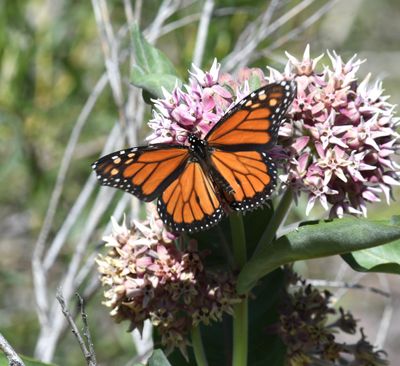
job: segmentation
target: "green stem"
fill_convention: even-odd
[[[253,254],[254,257],[259,253],[262,248],[268,245],[272,242],[275,237],[277,231],[280,226],[285,218],[288,211],[293,201],[293,195],[292,191],[289,187],[283,195],[280,202],[268,224]]]
[[[243,221],[241,215],[237,213],[232,213],[230,216],[230,224],[232,236],[233,252],[234,257],[237,269],[241,269],[247,260],[246,246],[245,233]]]
[[[241,303],[234,305],[233,332],[233,357],[232,366],[247,366],[248,342],[248,300],[246,296]],[[230,223],[232,236],[233,252],[237,268],[241,269],[247,261],[245,233],[242,217],[236,213],[230,214]]]
[[[234,308],[233,335],[233,357],[232,366],[247,366],[248,342],[248,300],[247,295],[241,303],[235,305]]]
[[[192,328],[191,335],[193,349],[196,361],[197,366],[208,366],[208,364],[205,353],[201,336],[200,327],[201,326],[197,326]]]

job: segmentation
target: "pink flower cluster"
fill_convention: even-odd
[[[125,224],[119,225],[114,221],[113,225],[114,229],[113,234],[104,238],[106,245],[112,249],[104,256],[99,256],[97,261],[102,283],[107,289],[105,293],[105,304],[112,309],[111,314],[117,322],[128,320],[131,324],[130,329],[142,329],[145,320],[149,319],[160,335],[162,343],[166,348],[167,353],[175,348],[179,348],[183,355],[187,357],[186,347],[190,344],[188,336],[192,327],[202,323],[206,325],[213,321],[220,321],[224,313],[233,314],[232,304],[242,301],[235,291],[235,284],[230,274],[216,274],[205,269],[203,265],[204,254],[198,251],[195,241],[190,242],[187,249],[179,250],[173,241],[175,237],[164,228],[153,204],[149,204],[148,220],[144,222],[135,222],[129,229]]]
[[[383,94],[382,82],[370,83],[370,75],[360,82],[357,73],[362,62],[355,56],[345,63],[335,52],[328,54],[331,64],[318,71],[317,66],[322,56],[311,59],[308,45],[301,61],[287,53],[288,61],[283,73],[271,68],[269,77],[265,77],[261,70],[245,68],[239,71],[236,77],[228,74],[220,74],[220,67],[215,60],[209,72],[205,72],[195,67],[190,79],[190,85],[184,91],[177,87],[171,94],[165,91],[165,98],[155,101],[154,117],[149,124],[154,131],[148,139],[152,143],[172,143],[185,144],[189,132],[203,138],[227,110],[253,90],[263,85],[283,80],[297,80],[297,96],[294,101],[287,120],[280,128],[278,146],[269,153],[276,159],[284,158],[279,166],[283,169],[282,181],[291,186],[297,196],[304,194],[308,196],[307,215],[318,200],[332,217],[342,217],[345,213],[367,215],[367,202],[378,202],[382,193],[390,203],[393,186],[399,185],[400,166],[394,161],[394,156],[399,147],[399,135],[396,131],[400,119],[394,116],[394,107]]]
[[[383,193],[388,203],[390,202],[392,187],[400,184],[399,179],[400,167],[394,160],[395,153],[399,148],[399,134],[395,131],[399,123],[399,118],[394,117],[394,106],[388,102],[388,96],[383,96],[382,82],[369,83],[370,75],[360,82],[356,76],[362,61],[355,56],[345,63],[337,53],[328,53],[331,65],[325,66],[321,72],[317,71],[317,65],[322,56],[311,60],[308,45],[301,61],[287,53],[289,61],[283,73],[270,68],[269,82],[295,79],[297,83],[297,97],[294,101],[287,122],[281,127],[279,143],[288,155],[288,163],[284,166],[286,182],[292,186],[297,194],[303,192],[308,195],[307,215],[317,199],[326,210],[330,209],[330,217],[342,217],[344,213],[367,215],[366,202],[380,202],[380,194]]]

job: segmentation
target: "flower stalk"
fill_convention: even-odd
[[[248,342],[248,300],[247,296],[239,303],[234,305],[233,332],[233,357],[232,366],[247,366]],[[246,245],[245,232],[242,218],[238,213],[233,213],[230,217],[230,223],[232,236],[233,252],[237,268],[239,269],[243,267],[247,260]]]
[[[191,337],[193,349],[196,361],[197,366],[208,366],[208,364],[205,352],[203,345],[200,328],[200,325],[193,327],[191,333]]]

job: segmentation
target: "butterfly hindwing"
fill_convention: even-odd
[[[161,145],[154,145],[150,146],[133,148],[112,153],[101,158],[92,165],[101,184],[121,189],[132,194],[145,201],[151,201],[158,197],[162,192],[183,170],[189,157],[189,150],[185,147],[181,146]]]
[[[275,143],[277,135],[281,122],[295,95],[296,87],[294,82],[282,81],[282,82],[265,86],[253,92],[242,100],[225,115],[222,118],[210,131],[207,135],[206,139],[209,145],[233,151],[238,150],[268,149]]]
[[[161,218],[173,231],[182,232],[182,231],[193,232],[207,229],[219,222],[225,215],[213,184],[208,175],[203,169],[199,162],[195,161],[190,161],[186,166],[182,173],[165,189],[158,201],[157,207]]]
[[[251,210],[266,203],[276,185],[277,174],[276,167],[266,152],[252,151],[239,151],[231,152],[219,150],[214,150],[211,156],[211,162],[213,166],[213,173],[218,177],[217,180],[226,182],[230,191],[225,190],[225,199],[229,204],[232,209],[243,212]]]

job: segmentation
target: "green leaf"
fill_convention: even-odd
[[[342,255],[342,257],[354,270],[362,272],[379,272],[400,274],[400,239],[387,244],[372,248],[357,251]],[[389,224],[400,226],[400,216],[393,216]]]
[[[57,366],[54,364],[44,363],[42,362],[26,356],[20,356],[26,366]],[[7,366],[9,365],[8,360],[4,354],[2,353],[0,353],[0,366]]]
[[[303,226],[288,234],[276,240],[268,246],[263,248],[246,263],[239,276],[237,288],[239,293],[245,293],[251,289],[260,278],[282,265],[295,261],[348,253],[358,250],[365,249],[385,244],[390,243],[400,238],[400,227],[380,221],[371,221],[363,219],[350,218],[318,222],[316,224]]]
[[[131,80],[134,85],[143,89],[155,97],[163,97],[162,88],[163,87],[169,91],[172,91],[176,84],[176,83],[181,84],[173,65],[167,57],[159,50],[147,42],[140,31],[138,25],[134,25],[132,33],[133,46],[136,62],[136,63],[133,67],[131,75]]]
[[[171,366],[171,365],[162,350],[158,349],[157,349],[155,350],[154,350],[148,362],[148,365],[151,366]]]
[[[361,272],[379,272],[400,274],[400,239],[391,243],[369,249],[362,250],[342,255],[342,258],[355,270]],[[389,224],[400,226],[400,215],[392,216]]]

